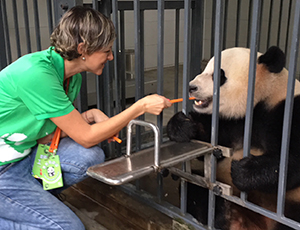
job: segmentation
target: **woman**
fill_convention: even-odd
[[[0,223],[1,229],[66,229],[79,230],[85,228],[76,215],[72,212],[52,194],[58,193],[69,186],[86,178],[86,169],[92,165],[102,163],[105,157],[103,151],[96,145],[104,140],[112,141],[112,137],[118,133],[131,120],[145,113],[158,115],[163,109],[171,106],[170,101],[162,96],[156,95],[146,96],[116,116],[109,118],[99,110],[95,109],[89,110],[81,114],[73,107],[72,103],[80,90],[81,82],[80,72],[88,71],[101,76],[105,62],[113,60],[112,47],[115,37],[114,25],[109,19],[93,9],[77,6],[65,13],[51,36],[51,47],[46,50],[23,56],[0,72],[0,208]],[[38,143],[49,143],[56,127],[60,128],[63,132],[57,151],[60,161],[63,177],[64,187],[48,191],[43,190],[40,182],[31,175],[32,168]],[[64,87],[69,79],[68,95],[66,95]]]

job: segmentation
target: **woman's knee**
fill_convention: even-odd
[[[98,146],[93,146],[93,147],[86,149],[86,153],[85,156],[87,159],[86,161],[89,166],[91,166],[102,163],[105,161],[105,155],[103,150]]]
[[[90,148],[85,148],[72,140],[73,139],[67,138],[63,138],[59,145],[58,152],[57,152],[60,157],[60,160],[63,171],[64,170],[67,172],[79,174],[84,174],[89,167],[98,164],[103,163],[105,159],[105,155],[102,149],[98,146],[94,146]]]

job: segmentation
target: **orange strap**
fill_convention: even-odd
[[[54,134],[51,144],[49,148],[49,152],[52,153],[56,150],[57,150],[60,139],[61,133],[61,129],[58,127],[57,127]],[[67,82],[66,91],[65,89],[67,95],[68,91],[70,78],[68,78]]]

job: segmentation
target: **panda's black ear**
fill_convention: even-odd
[[[285,55],[282,50],[278,47],[277,46],[273,46],[269,48],[265,54],[261,55],[258,59],[258,64],[262,64],[266,65],[266,66],[270,72],[275,73],[280,73],[285,66],[285,64],[286,60]]]

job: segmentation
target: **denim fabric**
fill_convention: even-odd
[[[54,196],[50,193],[57,193],[70,186],[81,181],[87,177],[86,173],[87,167],[104,162],[105,157],[102,149],[97,146],[87,149],[81,146],[69,138],[63,138],[60,142],[57,153],[60,157],[61,166],[64,180],[64,187],[50,191],[43,190],[41,183],[31,175],[32,166],[36,152],[36,148],[34,148],[31,154],[21,161],[6,165],[0,166],[0,230],[41,230],[39,229],[55,230],[59,229],[64,230],[80,230],[85,229],[78,217],[66,206]]]

